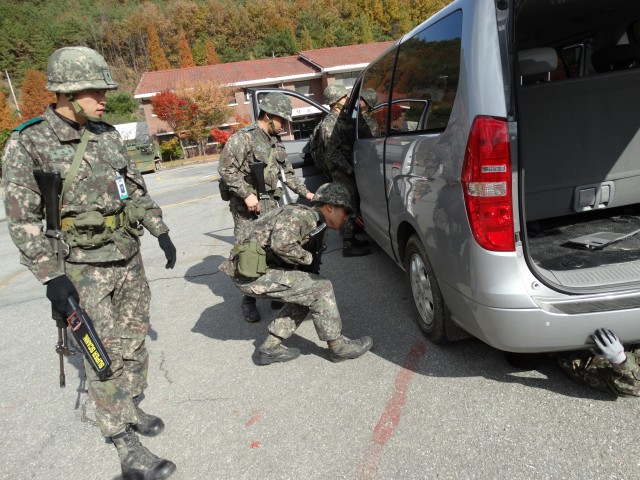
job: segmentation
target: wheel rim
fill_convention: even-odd
[[[419,255],[415,254],[411,256],[409,272],[410,280],[414,303],[425,327],[429,328],[432,326],[434,318],[434,312],[433,293],[424,262]]]

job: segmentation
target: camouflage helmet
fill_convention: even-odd
[[[312,204],[327,204],[345,208],[349,212],[353,211],[353,206],[351,202],[351,196],[348,190],[343,185],[333,182],[335,183],[326,183],[320,186],[316,191],[311,201]]]
[[[370,88],[366,88],[362,90],[361,94],[361,98],[369,107],[370,108],[374,108],[377,102],[377,94],[374,89]]]
[[[284,118],[287,120],[292,121],[292,106],[291,101],[287,96],[282,93],[276,92],[270,92],[261,101],[259,105],[260,110],[270,114]]]
[[[112,78],[107,64],[102,55],[90,48],[79,46],[65,47],[57,50],[49,57],[47,72],[47,89],[57,93],[71,93],[90,89],[103,90],[112,90],[117,89],[118,85]]]
[[[324,91],[324,97],[327,104],[331,105],[337,102],[348,94],[346,89],[343,85],[339,84],[332,84],[327,87]]]

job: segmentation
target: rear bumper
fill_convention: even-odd
[[[593,345],[589,336],[598,328],[606,327],[615,332],[625,344],[640,342],[640,308],[633,308],[573,314],[550,311],[541,308],[519,309],[508,309],[486,306],[473,301],[445,285],[441,285],[442,292],[454,322],[473,335],[497,349],[515,352],[545,352],[571,350],[587,348]]]

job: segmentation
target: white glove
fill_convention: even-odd
[[[596,345],[600,350],[603,356],[609,360],[611,364],[622,364],[626,359],[626,355],[624,351],[624,348],[617,336],[610,330],[606,329],[597,329],[592,336],[592,337]]]

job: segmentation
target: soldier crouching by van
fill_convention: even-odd
[[[290,99],[281,92],[267,93],[259,104],[260,112],[257,122],[231,135],[220,156],[218,171],[222,181],[220,185],[221,196],[225,195],[234,221],[234,235],[237,237],[240,230],[248,223],[255,221],[259,215],[279,206],[282,193],[278,187],[279,179],[299,195],[310,201],[314,194],[308,190],[301,179],[296,177],[280,136],[287,121],[292,122],[292,105]],[[254,298],[245,295],[242,300],[241,307],[244,319],[249,322],[259,322],[260,316]],[[266,191],[259,191],[262,186]]]
[[[173,268],[176,260],[176,250],[170,238],[159,207],[149,196],[142,175],[137,170],[116,130],[101,120],[106,104],[106,91],[118,88],[103,57],[94,50],[84,47],[67,47],[55,51],[49,58],[46,89],[56,93],[56,104],[50,105],[42,115],[18,126],[8,141],[3,158],[4,198],[10,236],[20,251],[22,261],[46,288],[46,295],[51,302],[55,318],[62,323],[67,316],[69,300],[72,296],[89,315],[111,361],[111,372],[101,379],[85,359],[88,394],[94,403],[96,422],[104,436],[111,439],[117,450],[124,478],[166,479],[177,469],[174,463],[158,457],[142,446],[136,433],[153,437],[163,432],[164,424],[160,418],[144,412],[139,405],[147,385],[148,355],[145,345],[145,338],[149,325],[150,290],[142,262],[139,237],[145,228],[157,238],[167,260],[166,268]],[[42,230],[43,210],[60,212],[61,218],[55,218],[56,227],[70,248],[66,259],[60,250],[55,251]],[[59,201],[45,200],[37,182],[42,172],[63,181]]]
[[[578,383],[602,391],[621,396],[640,396],[640,368],[638,364],[638,355],[640,355],[640,349],[636,346],[629,351],[625,351],[623,346],[618,338],[611,330],[599,329],[591,336],[600,352],[598,353],[587,351],[570,352],[559,354],[554,354],[561,368],[566,375]]]
[[[230,257],[220,266],[220,270],[229,275],[243,294],[254,297],[285,301],[284,305],[268,328],[269,334],[257,351],[257,363],[262,365],[293,360],[301,354],[298,349],[285,347],[282,342],[291,336],[310,312],[319,339],[328,343],[331,361],[336,362],[359,357],[370,349],[373,342],[369,335],[352,341],[341,335],[342,324],[331,282],[317,274],[303,270],[314,263],[314,255],[306,249],[315,231],[325,223],[327,227],[336,230],[340,229],[352,208],[349,193],[342,185],[328,183],[319,187],[312,200],[313,207],[296,204],[288,205],[274,210],[245,226],[239,233]]]

